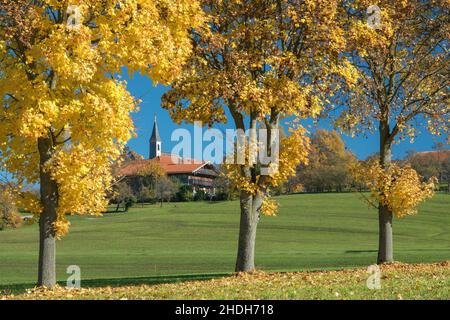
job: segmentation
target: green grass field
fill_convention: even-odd
[[[161,208],[152,205],[144,208],[133,208],[128,214],[109,214],[102,217],[72,217],[70,234],[57,243],[57,278],[63,282],[67,277],[66,268],[70,265],[80,265],[83,284],[96,286],[167,282],[183,279],[207,278],[233,272],[236,254],[239,216],[238,202],[204,203],[193,202],[166,204]],[[280,211],[278,217],[262,217],[257,234],[256,260],[257,268],[266,271],[296,271],[314,269],[337,269],[345,267],[368,266],[376,261],[377,238],[377,216],[375,210],[368,208],[358,194],[305,194],[279,197]],[[433,262],[450,260],[450,195],[439,194],[421,206],[419,215],[394,221],[394,236],[395,260],[409,263],[422,262]],[[15,230],[0,231],[0,289],[20,284],[30,287],[37,279],[38,230],[36,224]]]

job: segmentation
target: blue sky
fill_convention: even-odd
[[[124,77],[128,84],[128,88],[133,95],[143,101],[139,112],[132,114],[136,128],[137,137],[132,139],[128,144],[130,148],[145,157],[148,157],[148,143],[153,125],[153,117],[156,112],[160,134],[162,141],[162,150],[169,153],[178,142],[171,142],[171,133],[178,128],[184,128],[193,133],[193,125],[183,124],[180,126],[171,121],[168,111],[161,108],[161,96],[169,89],[163,85],[154,86],[149,78],[136,75],[132,78]],[[378,147],[377,135],[375,134],[368,137],[357,137],[353,138],[342,135],[349,150],[356,154],[358,158],[363,159],[377,151]],[[402,158],[408,150],[422,151],[427,151],[432,150],[433,144],[437,141],[442,141],[425,131],[418,136],[412,144],[406,141],[394,146],[393,150],[394,154],[394,158]],[[325,123],[319,123],[318,128],[332,129]],[[225,126],[218,126],[218,129],[233,128],[232,122]],[[315,127],[309,127],[308,130],[313,131]]]

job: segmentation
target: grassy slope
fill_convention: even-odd
[[[72,217],[71,233],[57,244],[58,280],[66,279],[65,269],[70,265],[80,265],[83,279],[98,279],[121,278],[115,281],[107,280],[90,281],[92,285],[160,282],[160,275],[188,274],[229,273],[234,269],[239,219],[237,202],[218,203],[182,203],[165,205],[162,209],[156,206],[134,209],[126,215],[114,214],[98,218],[86,217]],[[358,194],[312,194],[280,197],[280,213],[278,217],[263,217],[258,231],[256,261],[258,269],[292,271],[296,270],[336,268],[352,266],[366,266],[375,262],[377,245],[377,214],[360,200]],[[450,260],[450,196],[441,194],[423,205],[419,215],[394,222],[395,260],[406,262],[428,262]],[[0,285],[35,282],[36,277],[38,240],[37,225],[0,232]]]

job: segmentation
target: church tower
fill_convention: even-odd
[[[161,140],[158,129],[156,118],[156,114],[155,112],[154,120],[154,124],[152,134],[149,143],[149,159],[151,159],[162,156],[161,155]]]

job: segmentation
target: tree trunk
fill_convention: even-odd
[[[393,262],[393,244],[392,221],[393,216],[389,209],[385,206],[380,206],[379,211],[379,247],[377,263],[380,264]]]
[[[50,138],[38,138],[38,146],[40,158],[40,188],[41,204],[43,208],[39,221],[39,233],[40,237],[39,250],[38,282],[38,286],[53,287],[56,283],[55,252],[56,243],[55,242],[55,235],[54,222],[56,222],[57,216],[58,197],[57,184],[51,177],[50,172],[45,170],[45,163],[51,158],[52,150],[52,144]]]
[[[262,196],[258,195],[254,196],[244,191],[241,191],[240,202],[241,212],[240,223],[240,227],[237,258],[235,272],[247,272],[255,269],[254,257],[255,255],[255,249],[256,233],[259,216],[258,210],[262,202]]]
[[[391,210],[386,206],[380,203],[379,206],[379,244],[377,264],[393,262],[393,242],[392,221],[393,215]],[[389,138],[390,132],[388,123],[380,123],[380,164],[383,169],[387,170],[391,164],[392,154],[392,144]]]

